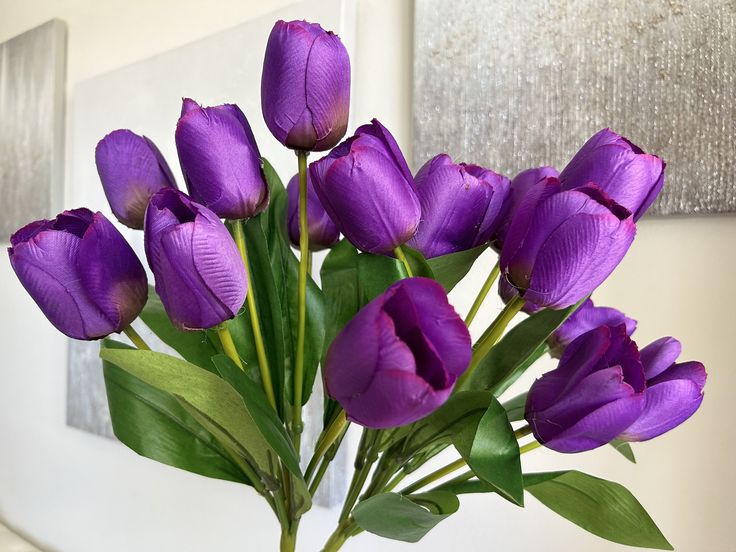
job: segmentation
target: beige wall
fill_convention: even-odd
[[[65,341],[45,320],[13,276],[9,263],[0,260],[0,300],[4,308],[0,323],[0,517],[50,550],[69,552],[135,551],[272,550],[278,527],[251,492],[233,484],[205,479],[145,460],[117,444],[64,426]],[[736,550],[736,534],[729,495],[736,490],[733,464],[736,452],[730,420],[731,391],[736,388],[736,374],[731,365],[736,297],[729,292],[736,275],[733,253],[736,219],[731,216],[644,220],[630,255],[597,295],[598,302],[615,305],[640,321],[637,338],[641,343],[669,333],[683,340],[685,357],[704,361],[711,375],[702,411],[685,426],[654,442],[636,446],[639,466],[630,465],[608,448],[572,457],[537,450],[524,460],[528,470],[574,467],[628,484],[679,550],[690,552],[724,552]],[[0,42],[54,16],[69,23],[68,86],[81,80],[161,52],[285,5],[290,1],[220,0],[214,8],[192,0],[64,0],[0,0]],[[356,103],[352,106],[358,123],[378,115],[393,131],[407,150],[411,139],[411,2],[407,0],[358,0],[357,57],[353,60]],[[483,496],[464,499],[465,507],[427,536],[424,549],[557,551],[622,549],[590,536],[549,513],[531,499],[526,510],[515,509],[496,498]],[[335,513],[316,508],[305,522],[302,550],[315,550],[332,525]],[[465,312],[484,276],[480,262],[461,293],[452,294],[459,311]],[[355,541],[352,550],[404,550],[410,547],[364,535]],[[480,322],[492,319],[497,302],[487,307]]]

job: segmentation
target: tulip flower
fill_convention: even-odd
[[[176,188],[175,180],[169,167],[159,150],[152,141],[129,130],[122,129],[111,132],[98,143],[95,152],[95,158],[97,169],[104,191],[115,217],[126,226],[136,229],[142,229],[145,211],[152,194],[164,187]]]
[[[625,138],[608,129],[603,129],[588,140],[561,173],[559,178],[564,190],[579,188],[592,182],[604,190],[607,195],[633,213],[634,221],[638,220],[655,200],[663,185],[665,164],[660,158],[643,152],[643,150]]]
[[[181,166],[189,193],[195,201],[209,208],[220,217],[232,220],[245,219],[255,216],[268,206],[269,192],[262,169],[260,153],[249,124],[241,110],[234,103],[203,108],[191,99],[184,99],[181,116],[176,127],[175,138]]]
[[[414,236],[421,217],[421,207],[410,170],[394,138],[382,124],[374,119],[371,123],[358,128],[355,135],[344,142],[325,157],[311,164],[309,170],[315,190],[324,208],[340,230],[353,245],[366,252],[385,255]]]
[[[271,32],[266,48],[261,83],[261,102],[264,119],[273,136],[288,148],[306,151],[325,151],[335,146],[345,134],[348,122],[350,91],[350,62],[347,51],[337,35],[322,29],[321,25],[300,21],[278,21]]]
[[[471,357],[471,343],[467,328],[448,301],[443,288],[433,280],[417,277],[399,281],[359,311],[334,340],[328,352],[324,369],[325,382],[328,393],[340,403],[351,420],[369,428],[389,428],[411,423],[431,413],[447,400],[458,378],[466,369]]]
[[[145,271],[132,249],[112,223],[101,214],[82,208],[63,212],[54,219],[34,221],[11,235],[8,251],[12,267],[22,284],[51,323],[60,331],[71,338],[83,340],[95,340],[123,330],[138,316],[146,302],[148,289]]]
[[[501,221],[510,184],[508,179],[494,172],[475,165],[454,164],[449,155],[441,154],[430,160],[420,169],[414,180],[421,206],[422,219],[416,233],[407,244],[420,251],[427,259],[469,249],[488,242]]]
[[[152,196],[146,215],[144,232],[146,256],[155,277],[156,290],[171,321],[179,330],[194,330],[210,328],[235,316],[243,304],[247,289],[247,280],[244,266],[238,250],[226,227],[215,213],[190,199],[184,193],[171,189],[163,189]]]
[[[579,336],[599,326],[617,326],[624,323],[627,333],[630,337],[636,329],[637,321],[628,317],[616,309],[608,307],[596,307],[591,299],[587,299],[547,340],[550,347],[552,356],[559,358],[567,346]]]
[[[645,405],[645,376],[637,347],[627,334],[624,324],[615,327],[601,326],[578,337],[565,350],[556,369],[545,374],[533,383],[528,394],[525,410],[525,416],[537,440],[548,448],[565,453],[580,452],[596,448],[613,440],[636,421],[642,413]]]
[[[618,437],[623,441],[645,441],[661,435],[679,425],[692,416],[702,403],[707,374],[702,363],[694,361],[675,363],[681,351],[680,342],[673,338],[665,337],[654,342],[641,350],[641,359],[647,381],[646,400],[643,412],[639,418]]]
[[[329,248],[335,245],[339,239],[339,232],[320,202],[314,189],[311,179],[308,174],[307,183],[307,220],[309,239],[309,250],[317,251]],[[287,186],[287,227],[290,240],[295,247],[299,247],[300,230],[299,225],[299,174],[292,177]]]
[[[558,179],[548,178],[529,189],[522,201],[508,231],[500,258],[501,274],[527,301],[539,308],[561,309],[572,305],[590,293],[603,282],[623,258],[634,238],[635,228],[630,212],[613,201],[594,184],[567,191],[561,191]]]

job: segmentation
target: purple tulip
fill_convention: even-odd
[[[247,281],[244,265],[234,242],[225,226],[215,213],[190,199],[184,193],[171,189],[163,189],[152,196],[145,218],[145,247],[147,259],[155,277],[156,290],[171,321],[179,330],[194,330],[210,328],[235,316],[243,304],[247,290]]]
[[[525,417],[532,429],[536,439],[550,449],[565,453],[580,452],[596,448],[609,442],[618,436],[640,417],[645,405],[645,375],[636,345],[626,333],[626,328],[623,324],[615,327],[601,326],[578,337],[566,349],[556,369],[545,374],[531,385],[526,404]]]
[[[642,216],[659,194],[664,182],[665,163],[658,157],[644,153],[640,148],[625,138],[608,129],[603,129],[588,140],[561,173],[559,178],[564,190],[575,189],[594,182],[617,202],[633,213],[635,222]]]
[[[260,153],[249,124],[241,110],[234,103],[203,108],[191,99],[184,99],[181,116],[177,124],[175,138],[181,166],[189,193],[194,200],[209,208],[220,217],[232,220],[245,219],[255,216],[268,206],[269,192],[262,169]]]
[[[421,207],[410,170],[394,138],[382,124],[375,119],[371,123],[358,128],[355,135],[330,152],[327,156],[310,165],[310,174],[316,192],[325,209],[340,230],[353,245],[366,252],[385,255],[414,236],[421,217]]]
[[[433,280],[417,277],[399,281],[363,308],[345,327],[332,343],[328,352],[324,369],[327,392],[340,403],[351,420],[369,428],[391,428],[411,423],[431,413],[447,400],[458,378],[466,369],[471,357],[471,343],[467,328],[448,301],[443,288]]]
[[[558,171],[552,167],[546,166],[537,168],[533,168],[525,170],[516,175],[510,184],[510,191],[504,207],[504,213],[493,238],[493,247],[500,253],[507,233],[514,215],[518,209],[519,205],[526,194],[534,185],[544,180],[548,177],[558,177]]]
[[[608,307],[596,307],[591,299],[587,299],[547,340],[550,347],[552,356],[559,358],[567,346],[579,336],[599,326],[617,326],[624,323],[627,333],[630,337],[636,329],[637,321],[628,317],[616,309]]]
[[[654,342],[641,350],[641,359],[647,380],[646,401],[643,413],[619,438],[626,441],[645,441],[661,435],[679,425],[692,416],[702,403],[707,374],[702,363],[693,361],[679,363],[675,362],[681,351],[680,342],[670,337],[665,337]]]
[[[630,212],[610,199],[595,185],[584,186],[575,190],[561,191],[558,180],[550,177],[532,187],[524,197],[510,226],[500,258],[501,275],[520,292],[525,300],[540,308],[560,309],[572,305],[590,293],[605,280],[623,258],[634,238],[636,229]]]
[[[145,211],[151,195],[160,189],[166,187],[176,188],[175,180],[168,165],[160,152],[153,142],[144,136],[140,136],[126,129],[112,131],[98,143],[95,152],[95,161],[105,194],[116,218],[122,223],[131,228],[142,229]]]
[[[318,25],[302,21],[278,21],[271,32],[266,48],[261,84],[261,102],[263,115],[268,128],[277,140],[291,149],[309,151],[325,151],[335,146],[345,134],[348,122],[350,91],[350,62],[348,54],[339,37]]]
[[[469,249],[488,242],[501,220],[510,184],[508,179],[494,172],[475,165],[454,164],[449,155],[441,154],[429,160],[420,170],[414,179],[421,206],[422,219],[416,233],[407,244],[420,251],[426,259]]]
[[[330,248],[339,241],[339,232],[320,202],[312,184],[312,180],[308,174],[307,183],[307,218],[309,242],[309,248],[312,252]],[[299,220],[299,174],[292,176],[287,187],[287,226],[290,240],[295,247],[299,246],[300,233]]]
[[[54,219],[35,221],[20,229],[10,237],[11,246],[8,250],[11,264],[20,281],[48,319],[59,331],[72,338],[83,340],[95,340],[123,330],[138,316],[146,302],[148,290],[145,270],[133,251],[118,230],[101,213],[82,208],[63,212]]]

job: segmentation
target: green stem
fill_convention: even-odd
[[[322,552],[334,552],[340,549],[350,535],[349,530],[354,522],[349,518],[342,521],[329,538],[322,550]]]
[[[230,222],[233,232],[235,241],[241,255],[249,284],[249,288],[246,297],[253,335],[259,366],[263,387],[270,404],[276,409],[276,403],[270,369],[267,357],[263,338],[256,305],[255,290],[253,283],[243,227],[244,220]]]
[[[376,438],[378,433],[368,429],[364,429],[361,437],[361,441],[356,454],[355,469],[353,476],[339,519],[340,522],[345,521],[349,516],[352,509],[359,497],[375,460],[375,455],[373,451]]]
[[[294,552],[296,544],[296,540],[298,524],[298,520],[293,523],[282,527],[281,537],[280,542],[280,552]]]
[[[522,438],[532,433],[532,429],[531,428],[528,424],[523,426],[516,430],[515,429],[514,435],[517,440]]]
[[[517,295],[507,304],[475,346],[471,360],[467,369],[457,382],[456,389],[460,389],[470,378],[482,359],[487,355],[495,344],[500,338],[510,322],[523,307],[525,302],[524,299]]]
[[[296,355],[293,378],[293,413],[291,425],[292,437],[297,454],[299,455],[301,435],[303,429],[302,410],[306,321],[306,291],[310,260],[308,237],[307,202],[307,151],[297,151],[299,175],[299,216],[300,238],[300,254],[298,288],[298,321]]]
[[[328,450],[324,456],[318,470],[309,486],[309,491],[312,496],[316,493],[323,478],[330,464],[334,459],[347,432],[347,425],[338,437],[338,438]]]
[[[532,451],[541,446],[541,445],[542,444],[535,440],[527,444],[522,446],[519,450],[521,455],[522,454]]]
[[[418,480],[401,491],[401,494],[410,494],[425,486],[430,484],[467,465],[464,459],[461,458],[437,470]]]
[[[448,486],[464,482],[475,477],[475,473],[469,470],[464,473],[459,475],[452,479],[432,489],[432,490],[436,490],[444,488]]]
[[[243,369],[243,365],[235,347],[233,340],[226,323],[221,323],[216,327],[219,338],[225,353],[239,368]]]
[[[142,338],[136,331],[132,326],[128,325],[122,330],[130,340],[138,349],[143,350],[150,350],[150,348]]]
[[[413,277],[413,273],[410,265],[407,258],[402,249],[401,246],[397,246],[393,251],[397,258],[402,264],[406,272],[408,278]]]
[[[498,276],[500,272],[499,263],[497,262],[490,273],[479,292],[465,320],[466,325],[469,327],[477,314]]]
[[[317,442],[314,453],[305,472],[304,477],[305,481],[309,482],[313,472],[317,466],[319,461],[336,440],[342,434],[348,423],[345,412],[341,409],[320,437]]]

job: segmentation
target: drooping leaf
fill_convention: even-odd
[[[616,439],[610,442],[610,445],[629,461],[635,464],[636,460],[633,450],[630,443]]]
[[[619,484],[576,471],[562,471],[560,472],[526,474],[524,478],[526,490],[546,506],[570,521],[590,532],[607,540],[625,545],[666,550],[674,550],[640,503],[626,488]]]
[[[436,491],[406,496],[394,493],[379,494],[359,503],[353,511],[353,517],[359,526],[369,532],[383,537],[406,542],[417,542],[441,521],[457,511],[459,507],[459,502],[456,496],[451,493]]]
[[[526,399],[527,401],[528,392],[524,392],[503,403],[503,406],[506,410],[508,418],[510,422],[520,421],[524,419]]]
[[[462,279],[468,273],[479,256],[487,249],[487,245],[482,245],[472,249],[449,254],[433,258],[427,260],[428,265],[432,270],[434,277],[445,289],[449,293]]]

